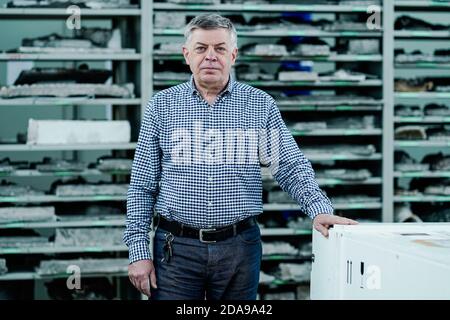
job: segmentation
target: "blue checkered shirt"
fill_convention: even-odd
[[[312,218],[321,213],[333,214],[332,204],[318,186],[310,162],[305,158],[284,122],[274,99],[263,91],[236,81],[231,77],[226,87],[211,106],[198,93],[192,76],[190,81],[158,92],[149,102],[145,112],[135,153],[127,199],[127,218],[124,241],[129,248],[130,263],[151,257],[149,247],[149,234],[154,211],[167,218],[198,228],[216,227],[234,223],[240,220],[263,213],[261,165],[268,166],[281,188],[297,201],[301,211]],[[244,135],[249,139],[237,140]]]

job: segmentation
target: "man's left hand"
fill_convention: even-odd
[[[341,217],[328,214],[319,214],[314,218],[313,223],[313,227],[323,235],[323,236],[328,237],[328,230],[331,226],[336,224],[349,225],[354,225],[359,223],[357,221],[346,218]]]

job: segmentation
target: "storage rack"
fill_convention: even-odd
[[[411,51],[420,49],[426,54],[428,48],[438,47],[443,48],[448,48],[450,32],[446,31],[406,30],[394,30],[394,48],[408,46]],[[450,14],[450,3],[435,1],[414,1],[398,0],[394,2],[394,16],[407,15],[413,16],[426,13],[433,17],[437,15],[446,19],[442,23],[447,24]],[[448,155],[450,150],[450,140],[437,141],[429,140],[404,141],[393,138],[395,150],[405,151],[419,162],[424,155],[439,152]],[[404,78],[405,73],[421,76],[450,76],[449,64],[440,62],[417,61],[408,63],[395,63],[395,77]],[[429,103],[448,103],[450,96],[449,92],[394,92],[392,97],[396,104],[418,105],[422,108]],[[419,205],[423,208],[417,211],[413,208],[412,212],[420,217],[430,212],[422,206],[440,204],[444,206],[450,201],[450,196],[444,195],[423,195],[393,195],[393,201],[395,205],[401,205],[408,204],[412,206]],[[400,184],[405,183],[407,187],[411,179],[432,179],[449,178],[449,171],[425,171],[403,172],[392,169],[394,184]],[[446,124],[450,123],[450,116],[392,116],[392,127],[403,125],[421,125]],[[434,23],[439,23],[439,18],[435,19],[428,17],[427,22]]]
[[[26,108],[53,107],[62,110],[63,119],[79,119],[81,108],[104,108],[104,117],[108,120],[128,119],[132,127],[132,141],[136,141],[140,120],[150,95],[148,88],[150,69],[147,31],[150,25],[148,11],[150,5],[148,1],[141,1],[138,8],[128,9],[81,9],[82,27],[85,21],[93,24],[100,21],[120,30],[122,39],[122,46],[135,48],[137,53],[101,54],[52,53],[45,54],[0,53],[0,63],[27,61],[60,63],[74,65],[82,62],[103,63],[112,67],[114,81],[116,84],[128,82],[134,83],[136,97],[126,99],[104,98],[21,98],[12,100],[0,99],[0,110]],[[46,260],[57,257],[93,257],[97,256],[126,257],[128,249],[125,245],[60,247],[54,246],[0,248],[0,257],[6,258],[7,262],[11,259],[16,263],[22,259]],[[107,151],[116,156],[132,158],[136,142],[117,144],[64,145],[60,146],[48,145],[0,144],[0,154],[2,158],[25,153],[30,155],[39,152],[45,156],[49,153],[67,160],[79,159],[81,151],[88,158],[94,151]],[[123,228],[125,224],[125,211],[122,218],[94,221],[87,216],[83,221],[60,221],[0,224],[0,233],[7,231],[11,234],[14,230],[33,230],[38,233],[65,228],[119,227]],[[0,197],[0,204],[12,206],[17,204],[54,205],[76,203],[100,203],[107,202],[119,204],[125,208],[126,196],[102,196],[64,197],[46,194],[41,196]],[[62,179],[82,176],[121,182],[129,181],[129,172],[111,172],[107,173],[94,169],[87,169],[82,172],[65,172],[45,173],[34,170],[20,170],[1,175],[2,179]],[[1,285],[17,281],[34,284],[25,288],[30,288],[31,293],[24,294],[23,298],[48,299],[44,284],[48,281],[61,278],[67,278],[69,274],[59,274],[42,276],[33,270],[22,270],[7,264],[12,271],[0,276]],[[68,16],[65,9],[19,8],[1,8],[0,13],[0,20],[10,20],[24,19],[34,21],[50,20],[64,24]],[[125,299],[138,296],[132,289],[126,278],[127,274],[118,272],[101,274],[83,274],[82,279],[93,277],[107,278],[113,286],[117,297]]]

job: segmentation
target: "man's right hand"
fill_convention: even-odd
[[[157,288],[156,282],[156,278],[155,269],[152,260],[140,260],[133,263],[128,266],[128,272],[129,278],[133,285],[142,293],[149,297],[151,297],[150,286],[155,289]]]

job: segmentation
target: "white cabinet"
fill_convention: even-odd
[[[315,230],[313,234],[313,260],[311,276],[311,299],[450,299],[450,223],[398,224],[382,224],[375,223],[352,226],[345,226],[337,225],[331,228],[328,240]]]

